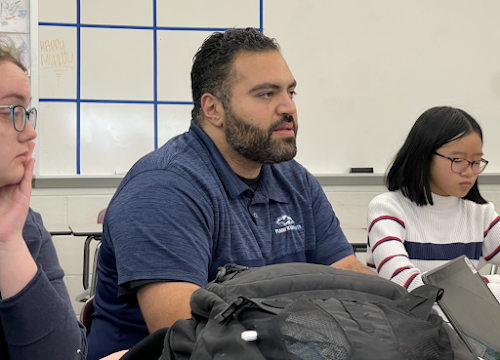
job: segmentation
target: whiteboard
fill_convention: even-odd
[[[174,136],[188,130],[192,105],[190,85],[190,72],[193,56],[206,37],[216,30],[224,30],[231,27],[252,27],[261,28],[262,2],[258,0],[245,1],[223,0],[157,0],[139,2],[128,0],[45,0],[39,4],[39,47],[40,81],[39,176],[87,176],[122,175],[141,157],[157,148]]]
[[[499,130],[500,98],[500,2],[496,0],[422,0],[415,2],[396,0],[211,0],[157,0],[138,2],[129,0],[45,0],[39,4],[39,86],[40,106],[39,175],[111,175],[125,173],[136,160],[189,128],[191,106],[190,73],[193,54],[212,31],[235,27],[262,27],[265,34],[276,38],[298,84],[296,101],[299,115],[298,154],[296,159],[314,174],[339,174],[348,172],[351,167],[373,167],[376,173],[383,173],[402,143],[416,118],[429,107],[440,105],[456,106],[468,111],[482,126],[484,134],[484,157],[490,161],[487,172],[500,172],[500,153],[495,137]]]
[[[314,174],[346,173],[352,167],[373,167],[376,173],[383,173],[401,145],[414,122],[422,112],[433,106],[448,105],[462,108],[471,114],[482,126],[484,134],[484,157],[490,161],[486,172],[500,172],[500,147],[496,138],[500,128],[500,2],[495,0],[478,1],[466,0],[427,0],[411,1],[389,0],[356,0],[330,1],[274,0],[265,2],[264,25],[265,33],[279,40],[284,55],[298,83],[296,100],[299,114],[298,159]]]

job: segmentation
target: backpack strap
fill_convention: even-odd
[[[242,296],[240,296],[234,300],[218,314],[214,316],[214,320],[219,324],[223,324],[227,322],[232,316],[242,308],[254,302]]]
[[[234,263],[230,263],[218,268],[218,271],[213,281],[215,283],[220,283],[233,278],[235,276],[241,272],[249,269],[249,267],[235,264]]]
[[[393,302],[397,307],[405,311],[414,315],[423,320],[427,320],[431,312],[433,306],[436,301],[440,300],[444,292],[444,290],[433,285],[426,284],[415,289],[411,292]]]

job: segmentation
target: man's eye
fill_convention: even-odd
[[[292,99],[298,94],[294,91],[290,91],[289,94],[290,98],[292,98]]]
[[[272,92],[266,92],[268,93],[261,94],[260,97],[266,99],[270,98],[272,96]]]
[[[465,162],[464,161],[464,159],[454,159],[454,162],[458,164]]]

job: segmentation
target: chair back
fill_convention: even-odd
[[[104,209],[100,211],[98,215],[97,222],[99,224],[103,224],[104,218],[107,208],[104,208]]]
[[[87,336],[89,335],[91,327],[92,320],[92,316],[94,312],[94,307],[93,303],[94,299],[94,296],[91,296],[85,303],[80,313],[80,321],[86,328],[86,332]]]

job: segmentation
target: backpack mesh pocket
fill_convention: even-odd
[[[325,359],[345,360],[349,359],[353,351],[352,347],[343,329],[335,318],[310,301],[304,299],[300,299],[288,305],[281,314],[277,316],[278,325],[282,338],[283,342],[291,360],[305,359],[310,360],[327,360]]]
[[[377,304],[384,312],[389,322],[394,330],[394,334],[400,346],[400,351],[406,354],[409,360],[419,360],[423,359],[430,360],[440,360],[439,344],[435,340],[440,338],[439,333],[439,329],[432,324],[416,317],[411,314],[407,314],[400,310],[393,309],[385,304]]]

